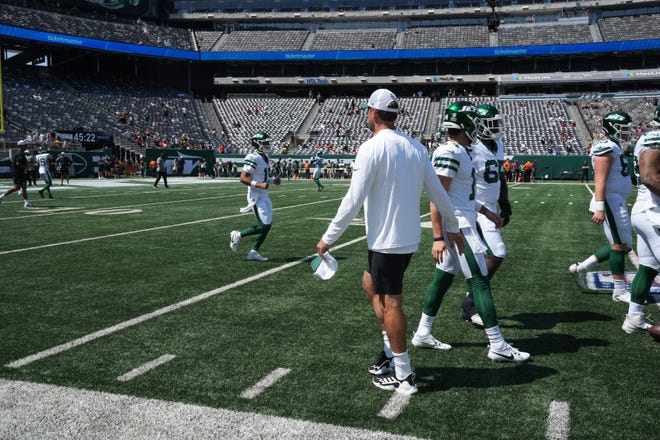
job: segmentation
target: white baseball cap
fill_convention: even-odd
[[[336,272],[338,268],[338,264],[335,258],[327,252],[324,254],[324,258],[318,255],[311,261],[311,266],[314,274],[323,280],[328,280],[333,277]]]
[[[397,113],[399,109],[399,100],[395,94],[389,90],[384,88],[382,89],[378,89],[372,93],[367,103],[368,107],[388,112]]]

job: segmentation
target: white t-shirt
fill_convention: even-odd
[[[396,130],[383,129],[361,145],[355,159],[351,184],[338,209],[337,213],[322,238],[325,243],[332,244],[337,240],[349,225],[362,206],[364,206],[368,249],[381,253],[406,254],[415,252],[418,248],[421,234],[420,221],[420,200],[422,188],[425,188],[430,198],[435,204],[443,218],[446,232],[458,232],[458,222],[453,213],[451,202],[439,181],[431,164],[428,153],[422,144]]]

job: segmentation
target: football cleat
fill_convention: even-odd
[[[584,290],[588,290],[586,278],[587,271],[583,270],[579,270],[578,267],[579,263],[574,263],[569,266],[569,271],[573,276],[576,282],[580,288]]]
[[[635,317],[631,317],[626,315],[625,319],[622,325],[622,329],[629,334],[637,332],[642,333],[646,333],[653,326],[648,322],[641,316]]]
[[[475,326],[480,328],[484,328],[484,325],[482,320],[480,316],[476,313],[472,315],[471,315],[469,319],[470,322]]]
[[[527,361],[530,357],[530,354],[525,352],[520,351],[508,344],[506,346],[503,350],[498,350],[496,351],[489,347],[488,358],[495,362],[513,362],[518,363]]]
[[[394,372],[394,363],[392,357],[387,357],[384,351],[381,352],[375,364],[369,366],[368,371],[373,375],[381,375],[388,374]]]
[[[448,350],[452,348],[452,346],[448,344],[443,343],[432,336],[433,335],[420,336],[415,332],[412,339],[412,343],[414,347],[421,348],[426,348],[438,350]]]
[[[24,208],[33,208],[36,206],[30,202],[26,202],[25,204],[24,202]]]
[[[238,245],[242,237],[241,236],[240,231],[232,231],[230,234],[230,247],[233,252],[237,252],[238,248]]]
[[[261,256],[257,251],[253,249],[248,253],[247,258],[248,261],[252,261],[267,262],[268,258]]]
[[[616,302],[619,302],[630,303],[631,297],[631,293],[625,289],[614,289],[612,295],[612,300]]]
[[[390,391],[395,391],[400,394],[411,395],[418,392],[415,382],[415,373],[411,373],[405,378],[401,380],[397,379],[395,373],[393,372],[385,375],[373,376],[372,383],[379,388]]]

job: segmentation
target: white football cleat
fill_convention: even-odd
[[[587,270],[579,270],[578,267],[579,263],[574,263],[569,266],[569,271],[573,276],[578,286],[584,290],[588,290],[586,278]]]
[[[631,297],[631,293],[624,288],[625,289],[614,289],[612,295],[612,300],[616,302],[619,302],[630,303]]]
[[[237,252],[238,248],[238,245],[242,237],[241,236],[240,231],[232,231],[230,234],[230,247],[233,252]]]
[[[452,348],[452,346],[448,344],[443,343],[435,338],[431,335],[421,336],[421,337],[415,332],[412,339],[412,343],[414,347],[421,348],[428,348],[438,350],[448,350]]]
[[[250,251],[247,256],[247,260],[250,261],[268,262],[268,258],[262,256],[255,250],[250,250]]]
[[[496,351],[489,347],[488,358],[495,362],[514,362],[519,363],[527,361],[530,357],[529,353],[520,351],[508,344],[507,343],[505,349]]]
[[[631,317],[627,315],[623,323],[622,328],[625,332],[629,334],[637,332],[642,333],[647,333],[652,326],[649,322],[645,321],[642,316],[636,317]]]

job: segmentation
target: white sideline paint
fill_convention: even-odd
[[[106,440],[201,439],[224,439],[245,440],[259,438],[273,440],[315,440],[334,439],[377,440],[419,440],[415,437],[396,435],[381,431],[373,431],[301,420],[180,403],[50,385],[0,379],[0,438],[4,440],[61,439],[92,440],[102,439]]]
[[[282,378],[288,374],[292,370],[285,368],[277,368],[253,386],[241,393],[241,397],[247,399],[252,399],[258,396]]]
[[[209,291],[179,302],[104,329],[97,331],[76,339],[12,362],[4,366],[11,368],[19,368],[41,359],[60,353],[116,332],[142,323],[149,320],[174,311],[214,296],[232,289],[249,283],[308,261],[315,257],[318,254],[313,254],[271,269],[213,290]],[[366,235],[337,246],[333,246],[333,249],[340,249],[366,239]]]
[[[152,361],[146,363],[124,374],[117,377],[116,380],[124,382],[131,380],[138,376],[143,374],[155,368],[176,358],[176,355],[166,354]]]
[[[547,423],[546,440],[568,440],[570,433],[570,411],[568,402],[552,401],[549,407],[549,411]]]
[[[403,410],[407,405],[411,399],[412,395],[405,395],[394,392],[392,396],[388,402],[382,410],[378,414],[378,416],[389,419],[396,418]]]
[[[0,255],[3,255],[36,250],[67,245],[118,237],[156,231],[161,230],[210,222],[222,220],[249,215],[254,215],[250,213],[241,213],[218,217],[175,224],[165,225],[155,227],[99,236],[80,239],[29,247],[4,251],[0,251]],[[273,209],[273,211],[291,209],[333,201],[338,201],[343,199],[339,198],[337,199],[330,199],[283,207]],[[106,211],[112,209],[119,209],[117,208],[106,208]]]

